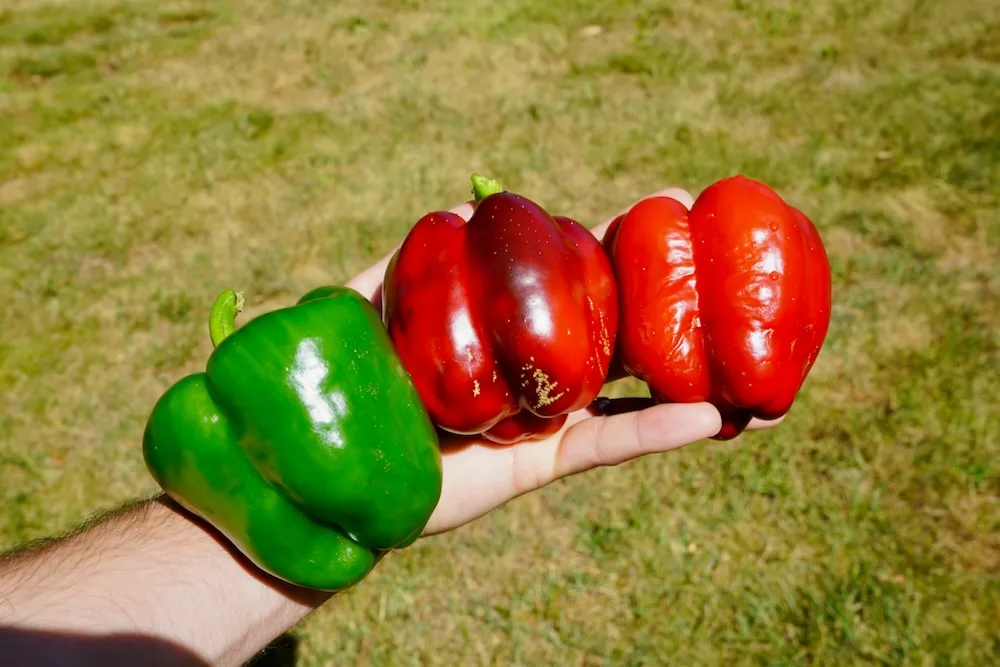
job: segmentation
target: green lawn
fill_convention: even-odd
[[[0,550],[71,526],[93,513],[155,488],[142,463],[139,437],[154,400],[182,374],[201,368],[210,350],[205,314],[221,288],[245,290],[253,313],[288,304],[317,284],[345,280],[390,249],[423,213],[464,200],[471,171],[483,171],[555,211],[593,225],[637,197],[670,184],[696,191],[737,171],[766,182],[814,218],[832,259],[835,302],[829,339],[794,411],[780,428],[575,477],[512,503],[470,526],[399,553],[298,628],[300,664],[485,665],[990,664],[1000,652],[1000,80],[1000,4],[980,0],[780,1],[550,1],[150,2],[12,0],[0,15]]]

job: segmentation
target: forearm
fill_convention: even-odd
[[[32,664],[89,664],[98,652],[102,662],[109,659],[108,650],[137,651],[146,661],[155,645],[162,654],[172,644],[175,659],[184,652],[208,664],[240,665],[330,597],[326,594],[285,586],[257,570],[212,531],[163,496],[119,511],[69,538],[0,559],[0,655],[37,654],[38,630],[95,640],[73,642],[73,656],[51,655],[52,662],[42,663],[33,657]],[[46,642],[44,649],[58,646],[61,642]]]

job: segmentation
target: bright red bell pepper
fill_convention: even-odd
[[[615,271],[620,301],[620,325],[616,355],[624,371],[646,382],[655,401],[679,403],[707,401],[717,406],[724,419],[717,440],[736,437],[753,417],[772,420],[787,413],[826,339],[831,314],[831,272],[826,252],[816,229],[807,217],[762,183],[738,175],[712,184],[698,197],[690,211],[672,198],[658,197],[641,201],[611,223],[603,241]]]
[[[443,430],[462,435],[480,434],[500,444],[535,438],[556,432],[565,422],[567,414],[591,404],[603,386],[614,349],[618,318],[617,292],[612,269],[602,246],[587,229],[569,218],[553,216],[527,198],[503,190],[499,183],[474,175],[475,210],[468,223],[452,212],[431,212],[417,222],[387,266],[382,295],[384,323],[434,422]]]

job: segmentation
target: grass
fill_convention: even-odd
[[[590,473],[511,503],[480,521],[391,557],[368,580],[297,627],[301,664],[539,664],[984,665],[1000,653],[1000,288],[1000,48],[1000,7],[974,0],[866,2],[512,1],[454,3],[397,1],[206,3],[88,0],[70,4],[19,0],[0,9],[0,371],[0,549],[70,527],[95,511],[155,489],[142,464],[138,440],[149,409],[170,382],[202,365],[210,348],[203,317],[221,288],[243,288],[256,312],[289,303],[315,284],[346,279],[394,246],[422,213],[463,200],[471,171],[487,172],[553,210],[594,224],[635,198],[669,184],[697,190],[738,171],[769,183],[813,217],[831,254],[836,298],[829,340],[792,414],[779,429]]]

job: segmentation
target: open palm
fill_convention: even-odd
[[[571,415],[562,429],[550,437],[508,445],[498,445],[482,438],[466,437],[445,437],[442,442],[444,472],[442,496],[423,534],[431,535],[454,529],[485,514],[505,502],[563,477],[601,466],[616,465],[647,454],[669,451],[714,436],[721,427],[721,415],[712,405],[705,403],[655,405],[647,399],[601,399]],[[377,302],[390,255],[349,281],[347,285]],[[684,190],[670,188],[649,196],[670,196],[690,208],[694,199]],[[466,203],[449,210],[468,220],[473,212],[472,203]],[[781,420],[766,422],[755,420],[747,428],[758,429],[773,426]],[[603,239],[609,220],[591,230],[598,239]]]

